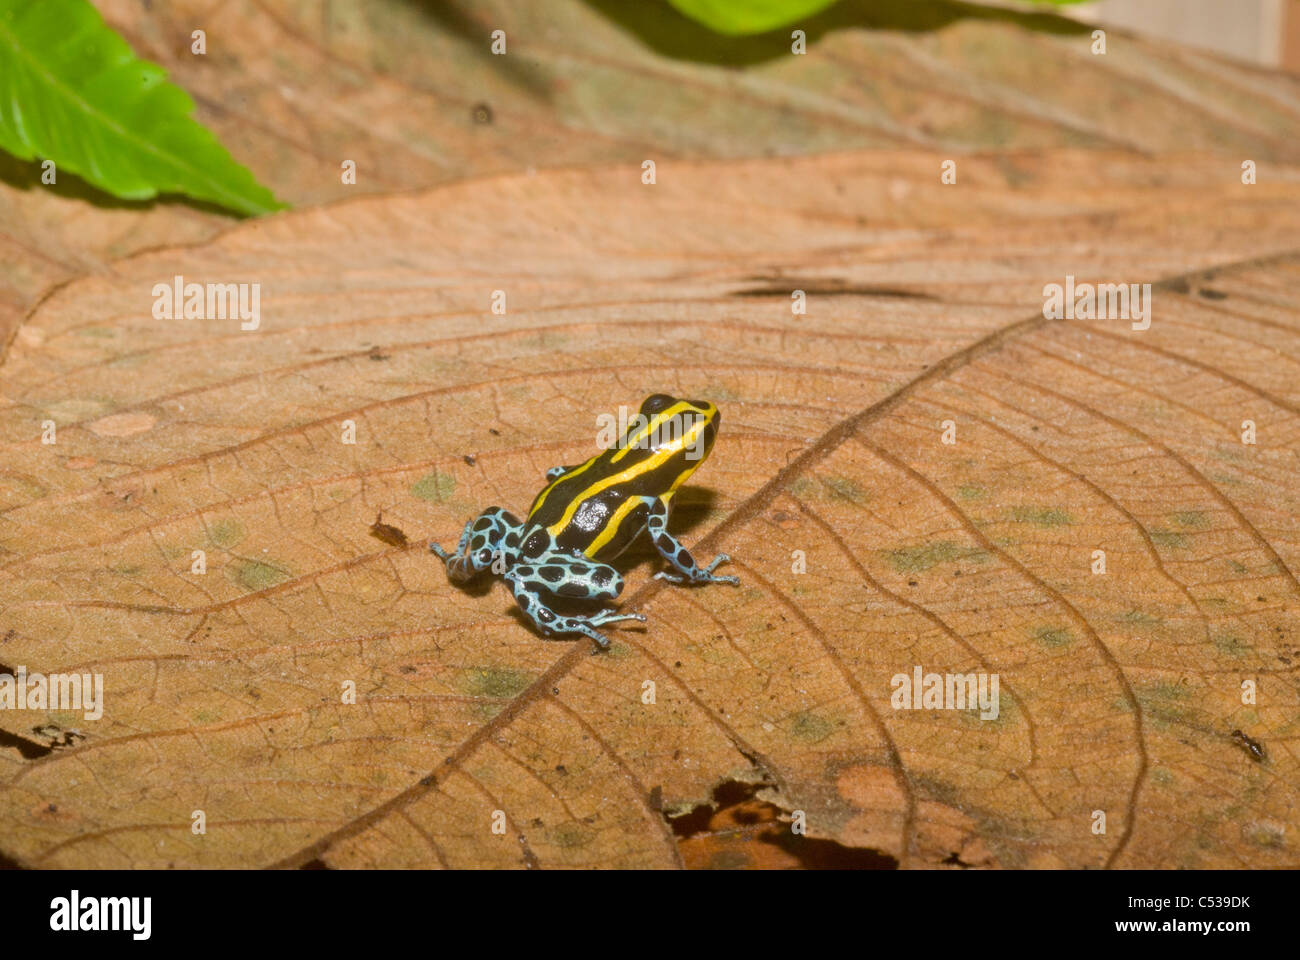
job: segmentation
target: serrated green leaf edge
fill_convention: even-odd
[[[88,0],[0,0],[0,148],[23,160],[45,159],[115,196],[130,200],[147,200],[163,193],[178,193],[245,214],[263,214],[285,207],[225,150],[213,134],[190,117],[195,103],[181,88],[166,81],[163,67],[135,57],[126,41],[107,25]]]

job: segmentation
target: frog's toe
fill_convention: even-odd
[[[712,573],[718,566],[724,563],[729,562],[731,558],[726,554],[718,554],[708,566],[703,569],[704,576],[700,582],[717,583],[728,583],[734,585],[739,585],[739,581],[738,577],[731,575],[716,576]]]
[[[593,640],[602,651],[608,651],[611,642],[586,622],[574,620],[566,624],[563,632],[581,634]]]
[[[590,622],[597,625],[602,625],[618,621],[633,620],[642,622],[646,622],[646,616],[640,613],[620,614],[610,611],[598,614],[590,618]]]

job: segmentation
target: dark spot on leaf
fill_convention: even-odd
[[[1243,747],[1255,762],[1262,763],[1266,757],[1261,743],[1243,733],[1240,729],[1234,729],[1230,735],[1239,745]]]
[[[0,748],[10,748],[17,749],[21,757],[25,760],[37,759],[49,755],[53,750],[53,745],[41,744],[0,729]]]
[[[839,278],[822,278],[801,280],[794,277],[755,277],[750,279],[766,285],[731,292],[730,296],[753,298],[779,297],[789,299],[795,290],[801,290],[808,296],[866,296],[913,299],[933,301],[935,297],[929,293],[904,288],[874,285],[852,285]]]
[[[404,532],[399,528],[382,522],[382,512],[376,516],[376,521],[369,527],[369,534],[382,542],[392,546],[405,547],[409,541]]]

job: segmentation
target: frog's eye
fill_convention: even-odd
[[[646,398],[641,405],[640,412],[648,417],[664,410],[671,406],[676,402],[671,396],[663,394],[656,394]]]
[[[479,551],[476,556],[478,564],[485,566],[491,562],[493,554],[493,550],[486,548]]]

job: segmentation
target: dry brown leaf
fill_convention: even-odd
[[[1211,150],[1264,164],[1300,162],[1300,79],[1112,31],[1107,55],[1093,56],[1089,28],[1050,14],[1031,15],[958,3],[916,3],[911,0],[844,0],[806,23],[810,54],[795,58],[784,37],[722,38],[652,2],[560,0],[526,4],[501,0],[370,0],[360,4],[289,0],[94,1],[140,55],[160,63],[197,101],[196,116],[279,196],[299,205],[423,187],[467,177],[566,166],[673,158],[733,158],[871,147],[921,147],[954,151],[1064,147],[1129,148],[1139,152]],[[178,203],[115,204],[65,179],[53,190],[40,186],[37,168],[0,162],[0,351],[14,325],[51,286],[140,250],[207,239],[230,223],[223,214]],[[494,28],[507,31],[508,56],[490,56],[487,39]],[[357,162],[357,185],[341,184],[342,160]],[[190,52],[194,29],[207,32],[207,55]]]
[[[108,694],[103,720],[0,710],[0,835],[5,855],[31,866],[738,866],[774,852],[762,836],[699,856],[673,826],[742,784],[743,810],[702,821],[713,833],[805,814],[810,841],[914,866],[1295,866],[1296,852],[1297,463],[1300,224],[1281,213],[1300,195],[1300,175],[1287,169],[1248,189],[1230,159],[1051,153],[963,160],[958,188],[938,184],[939,155],[894,153],[659,167],[657,186],[642,186],[638,167],[493,178],[408,197],[363,200],[241,225],[205,246],[144,253],[57,291],[20,330],[0,374],[0,664],[45,672],[102,672]],[[596,417],[655,391],[707,396],[721,404],[724,429],[677,520],[688,544],[731,554],[743,587],[666,588],[644,554],[632,564],[622,606],[648,614],[646,627],[612,630],[613,652],[543,639],[521,624],[504,589],[455,590],[423,541],[453,541],[464,519],[492,503],[523,510],[549,468],[592,452]],[[987,670],[1002,676],[1001,718],[890,709],[890,677],[918,665],[939,672]],[[1149,331],[1114,321],[1045,321],[1041,288],[1066,276],[1114,282],[1160,281]],[[153,319],[151,288],[179,273],[188,280],[262,283],[262,325]],[[1261,764],[1232,738],[1236,728],[1265,745]],[[1259,706],[1242,707],[1239,684],[1259,679]],[[791,316],[793,287],[810,291],[808,316]],[[372,536],[378,513],[408,546]],[[1108,551],[1108,575],[1089,573],[1092,550]],[[507,290],[509,314],[489,312],[492,290]],[[958,444],[939,443],[942,420],[958,423]],[[1257,422],[1259,444],[1240,443],[1242,420]],[[190,574],[193,550],[207,551],[207,574]],[[59,424],[57,444],[39,442],[45,419]],[[1092,834],[1092,811],[1107,811],[1108,833]],[[356,421],[357,445],[340,443],[343,421]],[[494,809],[508,818],[506,836],[490,832]],[[193,811],[205,811],[207,835],[191,833]],[[358,705],[340,703],[346,681],[356,682]],[[806,552],[807,573],[791,574],[794,550]]]

